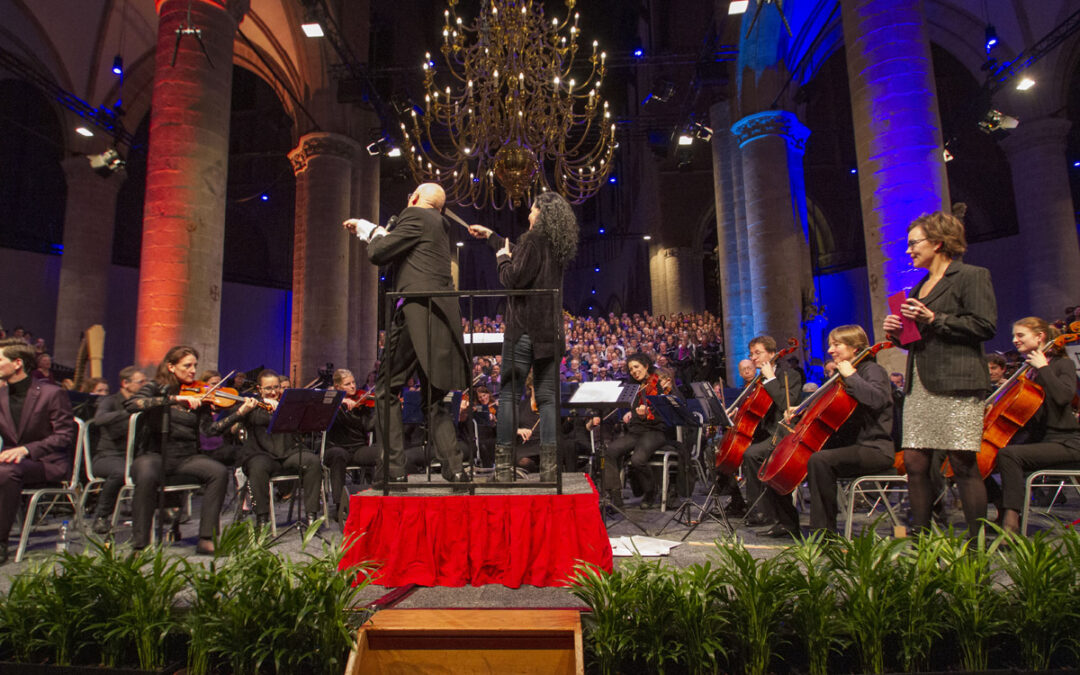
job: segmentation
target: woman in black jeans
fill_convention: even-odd
[[[153,513],[157,505],[158,487],[162,480],[162,456],[165,456],[164,476],[179,475],[190,476],[204,485],[199,526],[199,541],[195,550],[202,554],[213,554],[214,548],[213,537],[216,533],[230,473],[225,465],[201,453],[198,436],[219,436],[226,426],[219,422],[214,423],[209,403],[196,396],[180,395],[181,386],[195,382],[198,354],[194,347],[176,346],[171,348],[159,366],[155,377],[123,404],[130,413],[143,412],[149,414],[152,450],[135,458],[132,467],[132,475],[135,485],[133,501],[133,548],[144,549],[149,542]],[[163,439],[162,425],[168,430]]]
[[[496,251],[500,281],[506,289],[559,289],[558,299],[543,294],[509,297],[502,354],[501,386],[496,426],[495,481],[502,482],[512,481],[513,465],[514,414],[530,369],[534,372],[535,392],[540,414],[540,481],[553,482],[556,476],[558,417],[556,389],[559,385],[559,364],[564,350],[563,323],[555,302],[560,302],[565,265],[577,254],[578,224],[569,203],[557,193],[545,192],[535,199],[529,215],[530,229],[514,245],[484,226],[472,225],[469,230],[474,237],[487,240]]]

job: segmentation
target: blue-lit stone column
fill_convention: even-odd
[[[1066,306],[1073,306],[1080,297],[1080,255],[1065,153],[1067,135],[1073,123],[1068,120],[1053,117],[1024,121],[1000,143],[1010,162],[1023,255],[1021,259],[1027,281],[1029,314],[1052,320],[1061,315]]]
[[[906,251],[907,225],[919,215],[947,208],[949,202],[933,67],[922,0],[841,0],[842,20],[851,97],[873,326],[865,327],[880,340],[882,320],[887,313],[886,296],[917,282],[922,271],[912,270]]]
[[[805,213],[805,195],[799,188],[803,183],[803,157],[809,130],[792,113],[784,111],[768,111],[747,116],[735,123],[731,130],[738,141],[742,159],[750,288],[753,317],[753,332],[772,334],[781,344],[789,337],[802,338],[801,322],[803,295],[807,287],[808,248],[802,218]],[[730,346],[733,357],[746,349],[744,344]]]
[[[738,357],[752,336],[753,327],[752,304],[749,295],[749,281],[744,279],[743,271],[747,272],[745,242],[745,218],[739,218],[736,213],[742,213],[742,204],[736,202],[742,191],[737,189],[736,178],[741,187],[741,164],[738,160],[739,151],[730,131],[730,102],[720,102],[710,108],[710,121],[714,132],[711,145],[713,162],[714,194],[716,203],[720,289],[727,371],[724,376],[727,382],[736,382]]]

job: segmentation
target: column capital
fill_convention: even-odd
[[[800,151],[805,151],[806,142],[810,134],[809,128],[799,121],[795,114],[787,111],[777,110],[758,113],[747,116],[738,121],[731,127],[731,131],[735,136],[741,148],[750,142],[759,138],[772,135],[783,137],[791,148]]]
[[[1067,135],[1072,126],[1072,122],[1066,119],[1045,117],[1039,119],[1022,121],[1016,129],[1010,131],[1008,136],[999,142],[1006,155],[1010,157],[1016,154],[1026,152],[1038,147],[1049,146],[1056,146],[1063,151],[1066,145]]]
[[[357,155],[361,145],[354,140],[344,135],[324,132],[315,132],[304,135],[300,140],[297,147],[287,155],[291,163],[295,174],[300,174],[307,171],[309,159],[318,156],[326,156],[337,157],[352,162]]]

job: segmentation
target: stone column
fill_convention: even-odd
[[[739,353],[739,345],[744,345],[752,338],[753,320],[749,296],[749,284],[744,282],[741,271],[745,265],[745,218],[737,219],[736,197],[742,193],[736,190],[736,168],[741,174],[741,165],[737,165],[738,150],[730,132],[730,102],[720,102],[710,108],[710,120],[714,132],[711,144],[713,163],[714,193],[717,217],[718,264],[725,350],[729,354],[724,380],[732,382],[737,370],[737,361],[729,355]],[[740,252],[740,238],[744,244]]]
[[[360,385],[377,360],[379,269],[367,259],[366,244],[354,237],[351,241],[349,270],[350,282],[348,328],[348,362]],[[354,217],[362,217],[380,224],[379,196],[380,158],[371,156],[364,152],[358,152],[354,161],[352,177],[352,213]]]
[[[934,74],[922,0],[841,0],[843,30],[852,105],[873,326],[864,327],[879,340],[884,338],[880,325],[887,311],[886,296],[916,283],[922,271],[910,271],[910,259],[906,253],[907,225],[921,214],[948,208],[949,199]],[[883,354],[884,361],[902,359],[895,350]]]
[[[1020,258],[1027,274],[1029,314],[1052,320],[1061,315],[1065,307],[1074,304],[1080,292],[1080,254],[1065,153],[1067,135],[1073,123],[1055,117],[1021,122],[1001,143],[1010,163],[1023,252]]]
[[[663,248],[654,242],[647,242],[650,281],[651,311],[653,316],[666,315],[669,310],[666,277],[666,270],[663,263]]]
[[[769,111],[748,116],[735,123],[731,130],[739,142],[742,159],[746,217],[747,244],[755,334],[771,334],[780,345],[789,337],[802,337],[801,320],[807,246],[800,213],[806,211],[797,204],[806,199],[804,194],[795,194],[793,187],[802,184],[802,159],[809,130],[789,111]]]
[[[123,171],[106,176],[97,175],[83,155],[63,159],[67,190],[64,233],[58,296],[53,357],[59,363],[75,366],[81,335],[90,325],[106,323],[108,300],[108,279],[111,262],[117,193],[127,176]]]
[[[335,368],[348,367],[350,269],[351,235],[341,226],[352,208],[353,163],[361,146],[347,137],[333,133],[313,132],[302,137],[297,147],[289,155],[296,177],[293,281],[291,335],[291,369],[303,383],[315,377],[318,369],[331,362]]]
[[[667,313],[672,314],[680,312],[687,313],[699,312],[703,310],[703,277],[701,256],[693,247],[681,246],[668,246],[659,249],[659,257],[662,270],[662,283],[666,298]]]
[[[200,368],[216,368],[218,351],[231,97],[233,41],[238,24],[248,6],[248,0],[157,0],[158,26],[148,152],[141,261],[136,324],[136,363],[143,368],[159,363],[169,348],[180,343],[194,346],[200,353]],[[177,29],[188,23],[189,9],[191,25],[199,28],[206,55],[193,35],[185,35],[177,42]]]

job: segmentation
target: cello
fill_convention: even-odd
[[[757,478],[770,485],[778,494],[790,494],[806,477],[809,456],[820,450],[833,434],[848,420],[858,404],[842,384],[841,374],[837,372],[816,391],[793,411],[791,417],[802,416],[793,431],[778,443],[768,459],[760,468]],[[892,342],[882,342],[864,349],[852,359],[851,364],[855,366],[884,349],[893,347]]]
[[[1041,406],[1045,399],[1044,389],[1031,378],[1031,366],[1026,361],[983,402],[987,408],[984,417],[983,434],[976,461],[981,476],[984,480],[994,471],[999,450],[1008,444],[1016,433],[1028,423]],[[1044,344],[1039,351],[1045,353],[1052,349],[1062,349],[1065,344],[1080,341],[1080,321],[1069,324],[1069,332],[1060,335]],[[948,478],[954,474],[947,459],[941,469]]]
[[[732,426],[725,434],[715,456],[715,468],[723,473],[732,474],[739,469],[745,452],[752,442],[758,426],[773,404],[771,396],[766,392],[762,383],[763,375],[759,373],[737,398],[726,412],[730,418],[735,410]],[[783,357],[793,352],[798,347],[798,339],[788,338],[788,347],[777,352],[770,361],[774,365]]]

